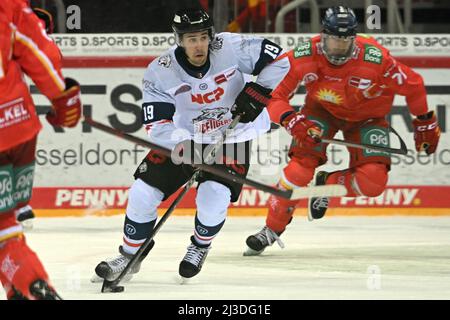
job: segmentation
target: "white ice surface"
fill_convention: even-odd
[[[89,283],[96,264],[105,258],[115,256],[122,239],[123,216],[108,217],[62,218],[38,218],[32,231],[27,233],[28,243],[39,255],[60,295],[66,299],[197,299],[384,299],[450,299],[450,217],[329,217],[309,223],[303,215],[295,218],[282,238],[287,248],[281,249],[275,244],[258,257],[243,257],[246,237],[258,231],[263,225],[264,217],[230,217],[215,241],[201,273],[187,284],[181,285],[177,283],[178,265],[185,253],[193,227],[193,217],[171,216],[155,238],[156,245],[143,264],[140,272],[125,287],[124,293],[100,293],[101,285]],[[4,299],[0,289],[0,299]]]

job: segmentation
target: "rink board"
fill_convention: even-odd
[[[328,215],[365,215],[369,216],[386,215],[450,215],[450,186],[390,186],[382,195],[372,198],[365,197],[351,198],[332,198]],[[31,204],[41,216],[71,216],[108,215],[123,214],[126,207],[128,188],[35,188]],[[229,215],[244,216],[266,215],[268,202],[270,194],[251,188],[244,187],[238,201],[230,205]],[[196,192],[193,187],[178,205],[175,214],[180,215],[195,215],[195,200]],[[298,203],[296,214],[306,214],[307,199],[303,199]],[[160,213],[171,204],[177,193],[162,203]]]
[[[450,124],[450,38],[446,35],[380,35],[378,40],[385,44],[399,60],[412,67],[424,77],[428,93],[428,102],[431,109],[436,110],[442,131],[439,148],[431,158],[414,151],[412,127],[404,98],[396,96],[390,118],[392,125],[406,142],[409,152],[407,156],[393,156],[387,191],[378,198],[332,199],[329,215],[450,215],[450,134],[447,129]],[[83,122],[73,129],[56,130],[43,121],[43,128],[38,143],[34,192],[31,204],[39,215],[52,216],[74,216],[122,214],[126,205],[128,188],[133,182],[133,173],[146,153],[146,149],[98,131]],[[143,74],[148,63],[168,48],[172,40],[171,35],[119,35],[101,35],[55,36],[64,53],[65,76],[73,77],[81,83],[85,115],[90,115],[96,120],[120,130],[145,139],[146,135],[139,121],[140,107],[142,101],[141,84]],[[276,183],[287,160],[287,153],[291,138],[284,130],[275,130],[254,141],[252,151],[252,163],[249,173],[250,178],[272,186]],[[245,188],[238,202],[230,206],[229,215],[265,215],[269,195],[253,189]],[[330,171],[345,169],[348,163],[348,154],[345,148],[331,145],[328,149],[328,164],[319,169]],[[193,190],[183,200],[174,214],[189,215],[195,214],[195,191]],[[285,47],[292,47],[308,35],[272,35],[274,41]],[[49,108],[49,102],[32,86],[33,99],[42,118]],[[297,107],[304,102],[305,90],[301,87],[290,102]],[[306,200],[299,202],[297,214],[305,214]],[[397,147],[399,142],[393,141],[393,147]],[[161,207],[166,208],[170,200]]]

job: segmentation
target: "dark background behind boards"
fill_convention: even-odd
[[[175,11],[182,6],[199,6],[199,1],[193,0],[91,0],[63,0],[64,4],[66,8],[72,5],[76,5],[80,7],[81,11],[81,30],[67,30],[68,33],[118,33],[129,32],[133,33],[148,32],[172,32],[170,25]],[[57,10],[51,5],[51,1],[46,0],[46,6],[54,16]],[[42,0],[31,0],[32,6],[42,7]]]

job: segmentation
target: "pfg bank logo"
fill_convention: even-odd
[[[15,174],[18,178],[17,177],[16,186],[16,190],[24,189],[32,186],[34,177],[34,166],[32,166],[24,169]]]
[[[380,49],[374,46],[370,45],[365,45],[365,48],[364,61],[366,61],[377,64],[381,64],[382,62],[382,53]]]
[[[34,165],[26,167],[15,173],[16,177],[14,194],[14,198],[17,202],[21,202],[29,200],[31,198],[32,188],[34,176]]]
[[[389,147],[389,137],[388,132],[385,131],[381,129],[370,129],[364,134],[363,139],[363,143],[372,145],[377,146]],[[369,154],[372,153],[383,153],[385,152],[374,150],[367,149],[366,148],[365,153]]]
[[[11,176],[9,173],[10,172],[1,172],[0,170],[0,196],[4,196],[3,195],[12,193],[12,185],[13,187]]]

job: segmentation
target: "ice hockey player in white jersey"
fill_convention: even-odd
[[[228,160],[221,164],[219,160],[215,165],[245,177],[249,168],[250,140],[268,131],[270,127],[270,119],[265,107],[270,97],[271,90],[279,84],[288,71],[290,65],[286,59],[277,59],[283,51],[281,47],[267,39],[228,33],[215,34],[212,20],[203,9],[184,9],[175,14],[172,26],[176,37],[177,45],[152,62],[145,73],[143,83],[142,119],[150,141],[172,149],[188,138],[189,143],[202,150],[226,129],[236,115],[241,114],[240,122],[226,140],[222,152],[216,153]],[[97,276],[110,281],[115,280],[154,228],[160,203],[174,193],[192,177],[191,166],[177,164],[152,149],[134,173],[135,181],[130,188],[125,220],[123,243],[119,248],[120,256],[100,262],[95,269]],[[197,189],[195,227],[185,256],[179,266],[179,274],[184,278],[191,278],[200,272],[213,240],[224,224],[230,202],[236,202],[243,186],[206,173],[202,173]],[[138,272],[142,260],[154,245],[153,240],[146,252],[128,275]],[[249,81],[250,75],[257,76],[256,82]],[[235,151],[228,155],[229,145]]]

